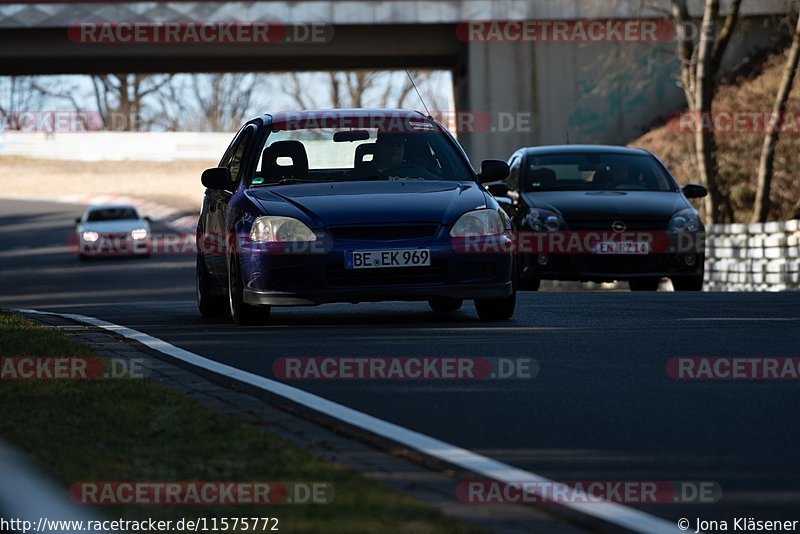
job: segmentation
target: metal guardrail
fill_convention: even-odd
[[[0,520],[6,520],[4,525],[0,522],[0,532],[22,532],[21,525],[26,521],[30,522],[31,530],[38,527],[39,532],[51,532],[59,534],[68,534],[87,531],[65,529],[49,530],[45,528],[46,522],[61,521],[102,521],[104,518],[95,515],[85,508],[71,502],[67,495],[67,491],[49,478],[26,457],[0,441]]]

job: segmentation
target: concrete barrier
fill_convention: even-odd
[[[790,221],[747,224],[717,224],[708,226],[706,270],[706,291],[780,291],[800,288],[800,219]]]
[[[163,132],[58,132],[51,134],[40,132],[17,132],[7,131],[0,134],[0,156],[5,155],[44,159],[89,161],[108,160],[118,161],[125,160],[154,161],[194,160],[218,160],[224,152],[233,137],[233,133]]]

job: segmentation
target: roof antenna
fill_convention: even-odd
[[[414,81],[411,75],[406,67],[403,67],[416,93],[420,99],[429,119],[432,118],[431,114]]]
[[[570,145],[569,132],[566,132],[566,145]]]

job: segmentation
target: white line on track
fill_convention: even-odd
[[[163,354],[205,370],[227,377],[279,396],[360,429],[403,445],[421,453],[493,480],[505,483],[531,483],[547,488],[547,493],[554,494],[562,487],[566,493],[566,486],[531,472],[525,471],[426,435],[372,416],[283,383],[208,359],[136,330],[84,315],[40,311],[29,309],[16,309],[20,313],[57,316],[101,328],[140,343]],[[603,501],[587,503],[558,503],[563,507],[579,514],[636,532],[652,534],[669,533],[673,534],[682,532],[675,523],[617,503]]]

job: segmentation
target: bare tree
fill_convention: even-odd
[[[171,79],[171,75],[129,74],[115,74],[93,75],[92,79],[97,107],[103,119],[106,129],[126,131],[142,131],[147,129],[152,121],[144,116],[146,97],[153,95],[162,89]]]
[[[758,170],[757,188],[752,222],[763,222],[767,220],[770,206],[770,196],[775,154],[775,149],[779,139],[781,126],[800,60],[800,15],[798,17],[788,58],[774,104],[771,116],[771,121],[764,138]]]
[[[12,76],[0,78],[0,129],[20,130],[19,118],[21,112],[28,112],[40,110],[46,98],[40,87],[37,87],[37,81],[35,77],[25,76]]]
[[[673,20],[675,24],[682,85],[690,111],[697,116],[699,124],[695,131],[694,144],[699,176],[704,185],[708,188],[709,194],[705,201],[706,213],[712,222],[723,222],[724,217],[721,209],[723,198],[717,177],[717,164],[715,132],[711,129],[702,127],[704,118],[711,116],[713,99],[718,88],[718,74],[722,60],[738,22],[741,0],[732,0],[721,28],[718,31],[718,20],[720,16],[720,0],[705,0],[699,39],[696,43],[688,31],[692,23],[686,0],[671,0]]]
[[[344,107],[367,107],[402,108],[407,107],[409,96],[413,94],[413,87],[405,72],[362,71],[355,71],[299,74],[293,73],[286,74],[286,95],[298,109],[309,109],[327,107],[339,108]],[[411,74],[431,109],[436,109],[441,100],[433,86],[436,80],[430,71],[412,71]],[[321,99],[327,94],[327,101]]]

